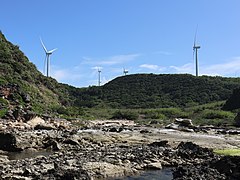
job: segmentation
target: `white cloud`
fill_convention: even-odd
[[[138,67],[146,69],[157,72],[162,72],[166,70],[166,67],[164,67],[152,64],[143,64]]]
[[[240,57],[235,57],[237,58],[234,58],[230,61],[225,63],[219,64],[210,65],[210,66],[201,67],[200,72],[201,74],[208,75],[212,75],[229,76],[234,76],[235,74],[240,72]]]
[[[65,82],[65,83],[69,81],[73,82],[76,81],[80,80],[83,76],[81,73],[80,75],[78,71],[74,71],[74,67],[73,69],[61,69],[55,66],[53,66],[50,72],[50,76],[54,78],[58,81],[61,82]]]
[[[172,55],[172,53],[165,51],[155,51],[157,52],[153,52],[153,54],[165,55],[166,56]]]
[[[159,67],[158,65],[147,64],[143,64],[138,67],[143,68],[144,68],[152,70],[156,70],[160,68]]]
[[[95,66],[95,67],[90,68],[93,70],[102,70],[103,68],[99,66]]]
[[[201,75],[220,76],[236,76],[236,74],[240,75],[240,57],[237,57],[230,59],[228,62],[216,64],[208,65],[199,65],[199,74]],[[167,71],[171,73],[182,73],[195,74],[195,64],[193,63],[188,63],[181,66],[169,66]]]
[[[137,58],[142,55],[138,54],[129,54],[127,55],[118,55],[105,58],[96,59],[94,58],[84,57],[83,60],[84,58],[83,64],[100,65],[109,65],[109,66],[111,65],[120,64],[135,60]]]
[[[187,73],[192,74],[194,71],[194,64],[192,63],[189,63],[185,64],[181,66],[171,66],[168,68],[170,72],[175,73]]]

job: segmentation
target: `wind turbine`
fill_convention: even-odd
[[[44,72],[45,74],[46,62],[47,64],[47,75],[46,73],[47,77],[49,77],[50,67],[50,54],[51,56],[53,52],[57,50],[57,48],[53,49],[49,51],[48,51],[43,42],[41,38],[40,39],[41,43],[46,54],[46,57],[44,63]]]
[[[196,45],[196,41],[197,29],[196,30],[194,39],[193,52],[193,59],[195,54],[195,58],[196,72],[196,76],[198,76],[198,49],[200,49],[200,46],[198,45]]]
[[[128,72],[129,71],[124,68],[123,71],[123,73],[126,77],[126,75]]]
[[[101,84],[101,71],[99,67],[98,69],[98,86],[102,85]]]

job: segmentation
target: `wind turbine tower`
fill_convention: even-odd
[[[45,74],[45,69],[47,65],[47,69],[46,76],[49,77],[50,69],[50,54],[51,56],[53,52],[57,50],[57,48],[53,49],[48,51],[43,42],[41,38],[40,39],[41,43],[46,54],[45,60],[44,63],[44,72]]]
[[[200,49],[200,46],[198,45],[196,45],[196,37],[197,31],[196,31],[194,40],[193,51],[193,57],[195,53],[195,58],[196,72],[196,76],[198,76],[198,49]]]
[[[126,75],[128,72],[129,71],[124,68],[123,73],[125,75],[126,77]]]
[[[98,69],[98,86],[102,85],[101,84],[101,71],[99,67]]]

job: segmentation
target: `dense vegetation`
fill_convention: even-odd
[[[224,110],[232,110],[239,109],[240,107],[240,88],[237,88],[236,90],[235,88],[232,94],[228,100],[226,102],[223,107]]]
[[[206,103],[220,101],[228,99],[233,89],[240,86],[240,78],[207,77],[209,76],[196,77],[191,75],[185,74],[162,74],[158,75],[152,74],[137,74],[121,77],[119,77],[103,86],[100,92],[100,99],[110,106],[114,107],[137,108],[144,108],[181,107],[185,107],[204,104]]]
[[[7,111],[16,108],[20,105],[24,108],[31,107],[31,110],[41,114],[46,113],[66,117],[83,117],[88,119],[101,118],[136,119],[141,120],[154,119],[158,121],[167,120],[177,117],[195,118],[199,124],[202,124],[201,120],[208,120],[208,122],[212,122],[217,119],[224,119],[224,123],[233,119],[235,114],[221,110],[223,104],[231,95],[233,90],[238,88],[224,106],[225,110],[239,108],[240,104],[237,100],[240,95],[240,78],[229,78],[204,76],[198,77],[186,74],[162,74],[158,75],[152,74],[138,74],[119,77],[100,87],[77,88],[64,84],[58,83],[55,79],[44,77],[20,50],[19,47],[6,40],[3,34],[0,31],[0,117],[4,117]],[[31,98],[31,102],[27,97]]]

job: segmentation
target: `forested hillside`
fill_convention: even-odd
[[[226,102],[223,107],[224,110],[232,110],[239,109],[240,107],[240,88],[237,88],[236,90],[235,88],[232,94],[228,100]]]
[[[13,112],[20,108],[24,111],[26,109],[40,113],[44,113],[51,112],[52,107],[61,105],[70,104],[69,96],[65,85],[59,84],[56,80],[51,78],[47,78],[40,73],[37,69],[34,64],[32,64],[24,54],[19,48],[19,47],[6,40],[5,36],[0,32],[0,95],[1,93],[0,102],[1,111],[0,116],[2,117],[8,111]]]
[[[186,107],[203,104],[211,102],[226,100],[230,97],[233,89],[240,87],[240,78],[234,78],[212,77],[207,76],[197,77],[187,74],[162,74],[158,75],[152,74],[134,74],[136,75],[131,75],[119,77],[113,80],[101,87],[94,87],[87,89],[80,94],[78,100],[79,104],[91,107],[96,105],[103,104],[111,107],[120,108],[149,108],[172,107]]]
[[[55,79],[44,77],[20,50],[19,47],[6,40],[3,34],[0,31],[0,117],[3,117],[11,112],[19,111],[19,108],[24,111],[28,110],[39,113],[45,113],[52,114],[57,113],[77,116],[82,113],[83,108],[134,108],[151,108],[174,107],[189,107],[206,103],[227,100],[231,95],[233,90],[240,87],[240,78],[207,77],[209,76],[196,77],[186,74],[136,74],[118,77],[104,85],[99,87],[95,86],[86,88],[77,88],[64,84],[58,83]]]

